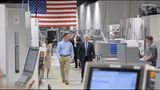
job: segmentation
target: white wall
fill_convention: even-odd
[[[78,19],[79,29],[81,30],[85,29],[85,17],[86,9],[84,8],[86,8],[84,4],[82,4],[82,5],[78,7]]]
[[[157,65],[159,68],[160,66],[160,15],[152,15],[154,16],[150,16],[149,19],[150,22],[148,22],[150,26],[149,30],[150,28],[149,32],[150,34],[149,35],[153,36],[154,42],[156,43],[158,51]]]
[[[6,57],[6,49],[5,51],[6,47],[6,39],[5,26],[6,28],[5,23],[6,23],[5,20],[5,5],[1,4],[0,5],[0,12],[1,10],[0,18],[1,22],[0,23],[0,44],[1,42],[0,47],[0,67],[5,75],[6,73],[6,60],[5,62],[6,58],[5,55]]]
[[[160,15],[152,15],[154,16],[150,16],[150,34],[152,37],[153,35],[154,41],[159,42],[160,42]]]
[[[91,8],[91,6],[87,6],[86,15],[86,28],[84,29],[91,29],[92,25],[92,21],[93,23],[92,19]]]
[[[139,13],[139,9],[141,4],[156,4],[160,6],[160,1],[145,1],[147,0],[141,1],[118,1],[104,0],[100,0],[95,3],[94,3],[87,5],[82,4],[84,5],[79,6],[79,28],[80,30],[93,28],[94,29],[99,29],[103,30],[104,33],[107,34],[109,28],[108,26],[112,24],[120,24],[120,20],[128,18],[136,18]],[[90,9],[89,11],[87,7],[90,7]],[[90,12],[91,14],[89,17]]]
[[[95,8],[93,15],[94,19],[93,17],[93,28],[96,29],[100,29],[101,28],[101,24],[104,24],[102,23],[101,22],[101,18],[100,14],[101,16],[100,12],[101,14],[100,9],[99,2],[97,2],[94,4]]]
[[[99,29],[103,30],[103,31],[106,35],[106,29],[107,29],[106,25],[108,25],[108,21],[107,23],[108,18],[106,18],[108,13],[106,12],[107,10],[107,2],[105,1],[99,1],[95,3],[95,7],[94,18],[94,23],[93,21],[94,25],[94,29]]]
[[[38,47],[39,45],[39,31],[38,20],[34,18],[31,18],[31,38],[32,36],[31,46],[33,46]]]
[[[31,15],[30,17],[31,13],[29,12],[25,12],[25,27],[29,29],[31,29]]]
[[[108,4],[104,5],[106,4],[103,5],[107,7],[106,12],[107,13],[106,20],[108,23],[108,25],[113,24],[118,24],[121,22],[119,21],[125,18],[133,18],[137,17],[137,16],[139,13],[139,9],[142,3],[143,4],[148,4],[146,3],[151,4],[155,4],[160,6],[160,1],[158,1],[152,0],[154,1],[149,0],[147,3],[147,0],[141,1],[137,1],[131,0],[131,4],[129,0],[127,1],[128,0],[124,1],[112,1],[110,0],[106,1],[99,1],[97,2],[104,3],[106,2]]]
[[[15,4],[11,3],[6,3],[8,4],[5,4],[7,8],[18,8],[22,9],[22,7],[25,11],[28,11],[28,4],[23,4],[23,7],[22,6],[22,4],[14,3]]]

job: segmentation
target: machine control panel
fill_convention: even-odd
[[[156,77],[156,72],[152,70],[148,70],[147,72],[146,85],[146,89],[153,90],[155,89],[155,85]]]

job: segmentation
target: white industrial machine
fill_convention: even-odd
[[[134,40],[127,40],[123,43],[119,43],[117,46],[117,54],[118,62],[123,63],[138,63],[139,61],[140,56],[139,49],[137,42]]]
[[[0,36],[1,40],[0,49],[0,68],[2,69],[4,76],[5,74],[4,82],[7,87],[12,87],[13,84],[14,86],[17,79],[18,79],[23,72],[23,68],[25,64],[26,57],[28,49],[31,43],[31,31],[29,25],[26,24],[27,21],[31,19],[27,19],[26,16],[25,10],[24,10],[20,8],[10,8],[9,5],[4,4],[0,4],[0,12],[1,10],[0,18],[1,22],[0,23]]]
[[[117,44],[122,42],[121,41],[120,39],[114,40],[115,39],[110,39],[105,42],[103,41],[96,41],[95,44],[95,52],[96,54],[100,59],[101,60],[109,62],[110,61],[117,62],[118,58],[117,60],[117,52],[118,48],[117,50]]]
[[[108,35],[109,39],[120,38],[120,24],[111,24],[113,25],[109,25],[109,37]]]
[[[144,41],[143,40],[139,40],[138,42],[135,40],[130,40],[114,39],[112,40],[107,40],[107,42],[99,41],[98,40],[95,44],[95,52],[98,57],[100,58],[97,58],[101,61],[109,62],[120,63],[136,63],[151,64],[145,61],[140,61],[140,56],[144,54],[144,49],[143,45]]]
[[[154,89],[158,89],[157,84],[159,84],[158,79],[159,81],[160,70],[148,65],[129,64],[125,64],[107,63],[94,63],[90,62],[86,64],[84,79],[83,85],[83,89],[130,89],[134,90],[141,89],[148,89],[152,90]],[[157,78],[158,80],[156,81]]]
[[[25,63],[23,70],[23,72],[20,77],[19,77],[15,83],[15,87],[14,85],[12,86],[16,88],[14,89],[39,89],[39,85],[41,84],[40,82],[42,78],[43,74],[40,70],[41,66],[39,65],[43,64],[43,60],[42,58],[44,57],[42,57],[44,54],[45,48],[41,47],[30,47],[28,51]]]
[[[17,88],[21,88],[32,89],[38,89],[38,83],[39,85],[38,77],[38,73],[39,57],[39,48],[37,47],[30,47],[28,51],[28,52],[25,64],[24,69],[22,74],[16,82],[16,84],[15,82]]]
[[[157,33],[160,33],[160,29],[159,31],[160,25],[160,15],[158,14],[159,15],[154,15],[143,17],[142,18],[143,22],[144,20],[144,24],[145,34],[148,35],[152,36],[154,41],[157,46],[158,51],[157,66],[160,67],[160,35]]]
[[[144,23],[142,19],[143,18],[127,18],[129,19],[121,20],[120,23],[121,30],[120,28],[121,36],[125,38],[127,39],[125,40],[140,40],[144,39],[144,32],[143,23]]]

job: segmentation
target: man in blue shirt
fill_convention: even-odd
[[[69,75],[70,61],[73,60],[74,56],[74,50],[72,45],[70,41],[69,43],[69,34],[67,33],[66,32],[63,36],[63,40],[62,41],[58,43],[57,49],[56,53],[57,51],[57,55],[60,62],[61,74],[62,78],[62,82],[67,84],[68,86],[69,82],[68,84],[69,79]]]

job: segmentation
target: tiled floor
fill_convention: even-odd
[[[70,71],[69,80],[69,85],[67,85],[63,83],[61,83],[62,79],[61,81],[60,68],[59,62],[56,56],[55,55],[51,58],[53,58],[52,63],[52,67],[49,75],[49,79],[46,79],[46,75],[44,75],[44,79],[42,79],[42,84],[40,85],[40,89],[46,89],[48,88],[48,84],[50,84],[51,88],[54,89],[81,89],[82,87],[81,79],[80,77],[81,73],[80,75],[81,70],[78,68],[79,69],[75,68],[74,67],[74,63],[71,63]]]

